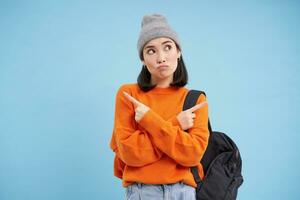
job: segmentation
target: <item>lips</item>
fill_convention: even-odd
[[[169,66],[167,65],[160,65],[156,68],[160,69],[167,68]]]

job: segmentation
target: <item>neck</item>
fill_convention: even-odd
[[[151,83],[156,85],[156,87],[162,88],[166,88],[170,86],[170,84],[172,81],[173,77],[168,78],[170,77],[166,78],[162,80],[152,80]]]

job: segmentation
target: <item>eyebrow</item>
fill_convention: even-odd
[[[170,40],[168,40],[164,42],[163,41],[162,45],[168,43],[172,43],[172,41]],[[156,46],[150,45],[148,46],[147,46],[143,49],[153,48]]]

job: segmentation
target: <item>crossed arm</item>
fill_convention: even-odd
[[[127,165],[139,167],[152,163],[160,159],[164,153],[183,166],[195,166],[200,160],[206,148],[208,140],[208,135],[207,123],[208,117],[207,108],[207,104],[205,100],[205,96],[200,96],[197,105],[188,110],[183,111],[167,120],[164,119],[147,106],[125,93],[125,94],[119,89],[117,96],[116,103],[115,122],[113,136],[113,140],[111,146],[118,157]],[[138,124],[143,128],[137,129]],[[187,128],[189,133],[186,132]]]

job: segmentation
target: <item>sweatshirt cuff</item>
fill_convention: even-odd
[[[181,127],[181,126],[177,118],[177,116],[173,116],[175,117],[170,118],[168,121],[172,123],[173,126],[177,126]]]
[[[166,121],[165,120],[151,109],[143,116],[144,117],[140,120],[139,124],[154,137],[157,136],[162,133],[161,128],[167,123],[171,123]]]

